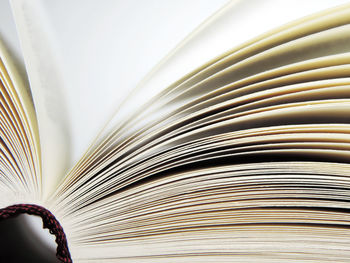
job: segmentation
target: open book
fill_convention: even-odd
[[[17,229],[1,226],[8,218],[25,213],[41,216],[45,225],[56,236],[58,260],[65,262],[348,262],[350,257],[349,209],[350,187],[350,4],[345,1],[208,1],[156,1],[145,3],[138,1],[72,1],[15,0],[1,4],[10,10],[9,37],[1,31],[0,60],[0,136],[0,230],[12,233]],[[5,245],[0,245],[0,259],[14,255],[4,250]]]

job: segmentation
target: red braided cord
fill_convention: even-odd
[[[40,206],[31,204],[17,204],[19,205],[14,205],[6,207],[7,208],[0,209],[0,221],[17,216],[24,213],[31,215],[36,215],[41,217],[43,222],[43,228],[48,228],[50,233],[56,236],[57,249],[56,256],[61,262],[68,263],[72,263],[72,261],[68,247],[66,237],[62,227],[52,213],[46,209]]]

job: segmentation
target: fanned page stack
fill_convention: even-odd
[[[194,31],[167,56],[138,84],[129,83],[134,89],[124,96],[117,78],[112,81],[115,88],[111,94],[95,83],[94,103],[89,104],[86,111],[83,100],[88,90],[81,87],[103,72],[115,72],[110,65],[96,65],[96,74],[87,74],[71,85],[81,83],[67,93],[67,75],[72,81],[81,72],[88,72],[96,64],[93,53],[88,57],[82,52],[80,64],[72,74],[74,64],[65,62],[76,54],[67,48],[64,57],[53,51],[56,46],[64,46],[57,35],[69,37],[69,33],[38,14],[50,14],[50,8],[34,9],[41,1],[18,0],[10,3],[22,53],[11,52],[5,40],[0,49],[1,129],[0,180],[0,217],[5,218],[22,213],[40,215],[51,232],[57,236],[57,257],[63,262],[167,262],[350,262],[350,5],[340,1],[310,1],[310,6],[290,7],[303,1],[234,1],[219,9],[220,5],[211,8],[218,11],[196,29],[197,22],[182,35],[169,34],[176,43],[190,32]],[[137,56],[137,46],[157,48],[155,43],[136,41],[126,43]],[[96,112],[114,96],[115,100],[103,119]],[[90,23],[74,34],[85,34],[94,28]],[[82,41],[74,51],[82,50],[91,43]],[[97,15],[101,10],[96,0],[91,7]],[[62,62],[69,69],[58,74]],[[182,18],[175,12],[164,16]],[[97,37],[105,33],[96,26]],[[252,21],[257,13],[263,13],[256,22]],[[68,15],[62,19],[74,25]],[[232,42],[220,37],[232,35]],[[62,6],[58,0],[51,10]],[[75,5],[77,20],[82,17]],[[127,60],[118,62],[127,68]],[[70,116],[73,111],[70,123],[63,116]],[[271,2],[278,12],[272,13]],[[185,10],[182,19],[187,23]]]

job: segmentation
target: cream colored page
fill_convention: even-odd
[[[35,156],[38,171],[40,171],[40,148],[39,135],[34,107],[30,91],[29,83],[25,72],[24,63],[21,50],[20,49],[19,43],[13,18],[11,11],[10,3],[6,0],[0,0],[0,57],[2,60],[13,84],[13,87],[18,96],[20,102],[23,107],[23,114],[28,117],[29,122],[27,125],[28,131],[30,131],[33,136],[33,142],[35,145],[37,157]],[[41,173],[36,176],[40,177]]]
[[[331,7],[350,2],[347,0],[312,0],[308,1],[254,0],[232,0],[225,7],[209,18],[205,22],[183,41],[165,58],[138,84],[137,88],[129,97],[127,101],[114,116],[112,120],[104,131],[106,135],[127,116],[131,115],[135,110],[135,105],[142,105],[172,84],[193,70],[201,66],[212,59],[241,44],[272,29],[294,20],[317,12]],[[146,122],[149,120],[145,119],[142,121]],[[148,116],[152,119],[153,116]]]
[[[97,134],[123,99],[152,68],[172,49],[209,16],[226,3],[228,0],[180,0],[174,1],[152,0],[143,1],[135,0],[73,0],[52,1],[40,0],[38,3],[42,8],[50,25],[62,66],[62,73],[65,85],[60,87],[65,96],[69,114],[70,135],[72,139],[71,155],[73,164],[79,159]]]
[[[26,78],[24,67],[24,63],[20,46],[19,41],[17,36],[16,27],[14,22],[10,4],[8,0],[0,0],[0,36],[1,40],[4,44],[10,55],[12,59],[16,64],[17,70],[20,70],[22,78]]]
[[[38,114],[43,151],[47,160],[43,160],[46,182],[55,185],[53,178],[59,177],[80,158],[93,139],[105,124],[117,106],[123,99],[150,70],[157,63],[179,42],[191,32],[204,20],[227,2],[227,0],[211,1],[194,0],[189,2],[185,0],[170,2],[155,0],[144,2],[136,1],[103,1],[103,5],[98,0],[56,1],[44,1],[40,0],[20,1],[13,0],[12,4],[21,41]],[[49,179],[46,174],[53,174]]]
[[[68,131],[68,125],[65,99],[63,98],[62,89],[63,84],[58,61],[57,61],[55,45],[50,35],[50,27],[45,21],[45,17],[41,9],[38,1],[34,0],[29,1],[25,0],[16,0],[11,2],[15,21],[19,37],[34,102],[37,116],[40,136],[42,159],[43,186],[44,196],[55,189],[59,180],[65,173],[68,168],[70,159],[70,139]]]

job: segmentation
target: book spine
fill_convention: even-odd
[[[15,217],[21,214],[26,214],[40,216],[43,222],[43,228],[48,228],[51,234],[55,235],[55,239],[57,246],[56,256],[61,262],[68,263],[72,263],[71,256],[68,247],[66,236],[60,224],[53,214],[49,211],[43,207],[37,205],[31,204],[15,204],[17,205],[12,205],[2,209],[0,209],[0,221]]]

